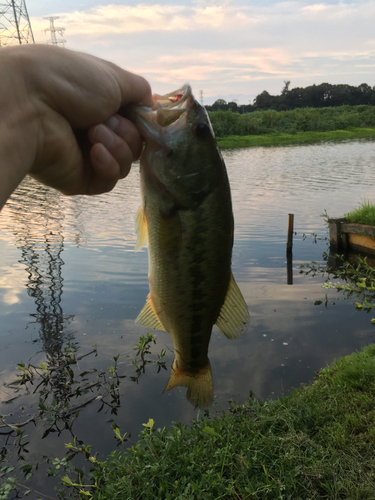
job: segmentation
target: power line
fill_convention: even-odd
[[[22,44],[35,43],[30,21],[27,10],[25,0],[3,0],[0,4],[0,47],[18,44]]]
[[[55,27],[54,22],[54,20],[59,18],[59,16],[48,16],[50,17],[45,17],[43,18],[50,21],[50,27],[43,30],[45,33],[50,30],[51,34],[51,38],[46,42],[54,45],[63,46],[64,46],[66,42],[66,40],[59,38],[56,37],[56,33],[57,33],[62,37],[65,31],[65,28],[61,27]]]

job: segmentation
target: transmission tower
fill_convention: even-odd
[[[57,33],[62,37],[65,31],[65,28],[59,27],[55,27],[54,22],[54,20],[59,18],[59,16],[51,16],[49,17],[45,17],[43,18],[50,21],[50,27],[43,30],[45,33],[50,30],[51,34],[51,39],[46,43],[50,43],[54,45],[64,46],[66,42],[67,41],[61,38],[59,40],[56,36],[56,32]]]
[[[203,90],[200,90],[200,98],[201,104],[203,107]]]
[[[0,47],[18,44],[22,44],[35,43],[33,34],[26,6],[25,0],[4,0],[0,2]]]

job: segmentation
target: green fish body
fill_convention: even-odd
[[[138,249],[148,242],[149,252],[149,283],[150,291],[145,305],[136,321],[140,325],[169,332],[173,341],[175,357],[170,378],[165,391],[177,386],[188,387],[187,398],[195,407],[207,407],[213,401],[213,386],[208,351],[212,328],[214,324],[231,340],[242,335],[249,320],[248,309],[231,273],[231,259],[234,227],[229,183],[224,162],[217,146],[208,116],[204,108],[194,98],[188,85],[179,90],[163,97],[155,96],[155,108],[137,107],[135,122],[147,142],[141,158],[141,182],[142,204],[137,215]]]

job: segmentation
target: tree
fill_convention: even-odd
[[[284,81],[284,86],[281,92],[281,95],[284,95],[288,93],[289,92],[289,88],[291,81]]]
[[[257,95],[255,99],[254,100],[254,107],[257,109],[268,109],[272,107],[273,101],[273,97],[275,96],[271,96],[268,92],[264,90],[261,94]]]

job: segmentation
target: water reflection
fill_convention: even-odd
[[[8,223],[13,229],[15,243],[21,252],[21,258],[19,262],[24,265],[28,275],[28,279],[26,283],[27,294],[35,300],[36,312],[30,314],[32,320],[28,322],[26,329],[36,324],[43,349],[47,355],[48,361],[52,363],[60,356],[62,347],[65,342],[72,339],[72,334],[67,334],[67,327],[75,315],[64,315],[61,305],[63,290],[63,276],[62,272],[64,263],[62,256],[64,249],[63,225],[64,213],[56,209],[60,203],[61,195],[56,191],[35,183],[32,179],[27,179],[8,203],[6,216]]]
[[[365,314],[360,314],[334,290],[328,290],[329,307],[314,306],[314,302],[325,298],[321,277],[300,276],[297,270],[300,263],[321,260],[326,249],[321,240],[303,239],[303,234],[317,233],[323,238],[326,232],[321,215],[325,208],[330,216],[340,216],[362,200],[374,198],[375,172],[374,142],[361,141],[349,143],[312,145],[277,148],[258,148],[223,152],[231,184],[235,224],[232,264],[233,273],[249,307],[252,318],[251,332],[232,344],[214,329],[211,339],[209,355],[214,378],[215,404],[218,409],[226,408],[228,397],[243,401],[251,388],[259,398],[277,395],[312,379],[315,371],[339,355],[352,352],[373,339],[373,326]],[[134,320],[141,309],[148,291],[147,252],[134,253],[135,237],[134,218],[140,203],[138,167],[134,167],[130,175],[118,184],[114,192],[96,197],[64,197],[29,180],[19,187],[0,216],[0,250],[2,259],[0,282],[0,382],[14,378],[14,367],[22,360],[27,361],[39,351],[38,339],[52,354],[58,352],[64,339],[75,337],[82,349],[90,351],[92,343],[97,343],[99,354],[95,361],[106,369],[113,357],[120,353],[124,369],[134,345],[148,330],[134,325]],[[122,393],[126,402],[119,411],[119,423],[135,435],[151,416],[162,426],[179,419],[188,422],[196,415],[185,398],[186,389],[177,388],[161,396],[169,375],[163,369],[157,377],[151,368],[138,385],[124,378]],[[92,433],[82,424],[85,442],[98,440],[97,428],[103,429],[101,447],[109,453],[113,431],[90,409],[86,409],[92,421]],[[288,263],[285,253],[288,213],[295,213],[294,227],[293,262]],[[173,361],[173,347],[169,334],[157,332],[157,349],[165,348],[168,372]],[[293,275],[293,286],[287,286],[287,275]],[[45,360],[40,352],[37,362]],[[37,338],[31,334],[37,327]]]

